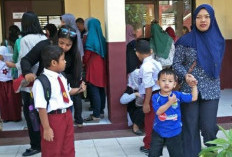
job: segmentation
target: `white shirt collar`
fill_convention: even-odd
[[[151,55],[149,56],[145,58],[144,57],[143,63],[148,62],[148,61],[153,59]]]
[[[58,76],[62,76],[63,75],[58,73],[45,68],[44,69],[44,74],[45,74],[52,77],[57,78]]]

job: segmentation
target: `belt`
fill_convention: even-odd
[[[70,107],[67,108],[54,110],[48,113],[49,114],[62,114],[67,112],[70,108]]]

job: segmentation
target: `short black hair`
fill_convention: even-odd
[[[81,23],[84,24],[84,19],[82,18],[77,18],[75,22],[77,23]]]
[[[43,50],[41,55],[42,59],[42,62],[45,68],[49,68],[51,65],[51,61],[54,60],[58,62],[60,57],[60,55],[61,57],[63,53],[64,55],[64,53],[63,49],[56,45],[50,45],[46,46]]]
[[[136,52],[140,53],[141,54],[149,54],[150,52],[150,44],[147,40],[141,39],[139,40],[137,40],[136,45]]]
[[[173,72],[175,71],[170,68],[166,68],[162,70],[158,73],[158,81],[160,79],[161,75],[165,74],[168,75],[173,75],[174,76],[174,80],[177,81],[177,76],[175,72]]]

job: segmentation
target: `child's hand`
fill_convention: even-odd
[[[54,137],[54,133],[52,129],[49,127],[48,129],[44,129],[44,136],[43,134],[44,137],[43,138],[47,141],[53,141]]]
[[[140,92],[136,92],[134,93],[136,97],[141,97],[139,93]]]
[[[169,104],[173,104],[177,102],[176,95],[174,94],[172,94],[168,96],[168,101],[171,103]]]
[[[150,111],[150,105],[148,104],[143,104],[143,112],[145,113],[149,113]]]
[[[197,86],[198,82],[196,79],[195,81],[193,81],[190,87],[194,87]]]

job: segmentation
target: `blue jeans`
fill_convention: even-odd
[[[169,154],[170,157],[183,157],[182,139],[181,134],[178,135],[170,138],[164,138],[162,137],[157,133],[153,130],[152,135],[151,147],[150,148],[148,157],[160,157],[162,155],[162,151],[165,144],[166,145],[168,150]]]
[[[105,94],[105,89],[102,87],[98,87],[90,83],[89,84],[89,90],[90,90],[89,92],[91,101],[93,104],[93,116],[97,118],[101,117],[100,116],[100,114],[104,114],[105,102],[106,97]]]

